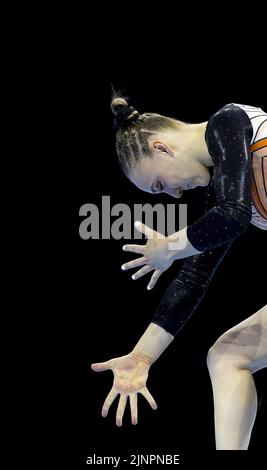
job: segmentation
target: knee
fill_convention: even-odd
[[[222,337],[216,341],[214,345],[209,349],[207,357],[207,366],[211,377],[217,376],[219,374],[222,378],[224,373],[235,370],[239,369],[243,369],[248,367],[248,359],[239,348],[236,348],[234,344],[230,341],[228,337]]]
[[[209,350],[207,356],[207,365],[210,377],[212,381],[221,380],[229,371],[229,367],[231,371],[233,364],[229,353],[222,353],[220,345],[217,341]]]
[[[223,336],[218,339],[208,351],[207,360],[207,366],[209,371],[212,376],[215,372],[222,373],[225,369],[231,365],[236,366],[240,360],[239,355],[233,354],[233,349],[231,343],[227,337]]]
[[[219,352],[216,343],[209,349],[207,356],[207,365],[208,369],[210,372],[216,368],[218,366],[219,362]]]

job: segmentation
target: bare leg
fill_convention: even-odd
[[[221,336],[210,350],[208,356],[208,366],[213,389],[216,445],[216,450],[247,450],[257,411],[257,394],[252,374],[258,370],[267,367],[267,305],[260,310],[239,324],[230,329]]]

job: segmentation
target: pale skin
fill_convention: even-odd
[[[177,130],[171,130],[151,136],[149,142],[152,153],[152,158],[142,158],[130,172],[129,179],[139,188],[143,191],[156,194],[165,193],[176,198],[181,197],[182,191],[208,185],[210,178],[208,167],[213,165],[205,140],[205,134],[207,123],[195,124],[191,125],[179,123]],[[153,271],[154,271],[147,287],[149,291],[153,288],[163,272],[170,267],[175,260],[184,258],[200,253],[190,243],[186,235],[186,229],[181,230],[168,237],[162,235],[137,221],[136,229],[145,234],[149,240],[145,245],[139,245],[133,244],[124,246],[122,250],[141,255],[138,259],[123,264],[122,269],[126,270],[140,267],[132,277],[133,281]],[[181,242],[178,250],[170,249],[170,243],[176,240]]]
[[[207,123],[189,125],[178,122],[176,131],[172,129],[163,133],[150,135],[149,144],[153,154],[151,158],[141,158],[129,174],[129,178],[141,191],[156,193],[164,192],[175,198],[179,198],[184,190],[207,185],[210,179],[208,168],[212,163],[205,141],[205,132]],[[114,381],[112,389],[106,399],[102,409],[102,416],[106,418],[109,408],[119,393],[120,397],[116,418],[116,425],[121,426],[128,396],[130,401],[132,423],[137,424],[137,393],[143,394],[153,409],[157,408],[155,401],[147,389],[146,384],[149,369],[152,364],[162,353],[170,343],[174,337],[159,326],[151,323],[133,351],[127,355],[104,362],[91,365],[92,369],[97,372],[112,370],[114,375]],[[124,245],[123,250],[142,255],[140,258],[126,263],[122,266],[123,270],[141,267],[132,278],[137,279],[153,270],[154,272],[148,285],[149,290],[153,288],[162,273],[169,268],[175,260],[199,253],[186,239],[185,229],[169,237],[165,237],[145,225],[137,222],[136,228],[147,236],[148,242],[144,245]],[[183,249],[175,250],[169,250],[169,243],[180,238],[185,241]]]
[[[102,416],[106,418],[109,408],[119,393],[120,398],[117,410],[116,419],[116,425],[121,427],[127,400],[129,397],[131,412],[131,420],[134,425],[138,423],[137,400],[138,392],[145,398],[153,409],[157,410],[157,405],[154,399],[146,387],[149,369],[171,342],[174,337],[158,325],[151,323],[132,351],[127,355],[110,360],[105,362],[92,364],[91,367],[94,371],[99,372],[107,370],[112,370],[114,375],[114,380],[113,385],[106,399],[102,408]]]
[[[263,308],[226,332],[217,340],[209,352],[207,361],[213,390],[216,450],[247,450],[257,411],[257,395],[253,375],[257,371],[267,367],[267,304]]]
[[[267,305],[261,310],[223,334],[211,349],[208,356],[208,366],[212,383],[214,398],[216,449],[231,449],[236,450],[247,449],[256,413],[257,398],[252,374],[257,370],[267,366]],[[210,178],[208,167],[213,166],[205,141],[206,123],[191,125],[179,123],[177,129],[151,136],[149,141],[153,154],[152,158],[142,158],[129,174],[129,179],[141,190],[154,193],[163,192],[177,198],[181,197],[181,191],[208,185]],[[116,418],[116,425],[121,426],[128,397],[130,402],[132,424],[138,424],[137,393],[142,394],[154,410],[157,408],[156,402],[148,390],[146,384],[150,367],[160,356],[175,337],[156,324],[151,323],[133,350],[128,355],[91,365],[92,369],[98,372],[110,369],[114,375],[113,386],[104,403],[101,416],[106,416],[115,398],[120,395]],[[163,272],[167,270],[176,259],[180,259],[200,253],[189,242],[186,236],[186,228],[166,238],[140,222],[135,227],[147,236],[148,242],[144,245],[125,245],[123,249],[142,256],[123,265],[124,270],[138,268],[132,279],[137,279],[150,272],[154,271],[148,285],[148,289],[152,289]],[[177,250],[169,249],[170,242],[177,241],[181,242]]]
[[[158,409],[154,399],[151,395],[146,386],[149,368],[151,363],[147,360],[143,360],[132,353],[125,356],[113,359],[109,361],[99,364],[92,364],[92,369],[97,372],[108,370],[112,370],[114,374],[114,379],[113,386],[108,395],[102,407],[102,416],[106,418],[110,407],[119,393],[120,397],[116,417],[116,422],[117,426],[122,426],[122,421],[128,397],[130,401],[131,419],[133,425],[137,424],[137,394],[140,393],[146,398],[152,409]]]

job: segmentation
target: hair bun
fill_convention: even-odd
[[[121,97],[117,97],[113,99],[111,103],[111,109],[112,111],[115,116],[124,108],[129,106],[127,101],[125,98]]]
[[[117,97],[112,100],[111,105],[112,112],[115,114],[114,125],[114,129],[119,129],[129,124],[129,123],[137,120],[139,116],[139,114],[135,108],[129,105],[126,99],[122,97]]]

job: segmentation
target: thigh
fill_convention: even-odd
[[[267,305],[266,305],[255,313],[223,334],[216,342],[214,346],[218,355],[229,360],[238,361],[238,365],[241,367],[245,367],[254,372],[267,366]]]

